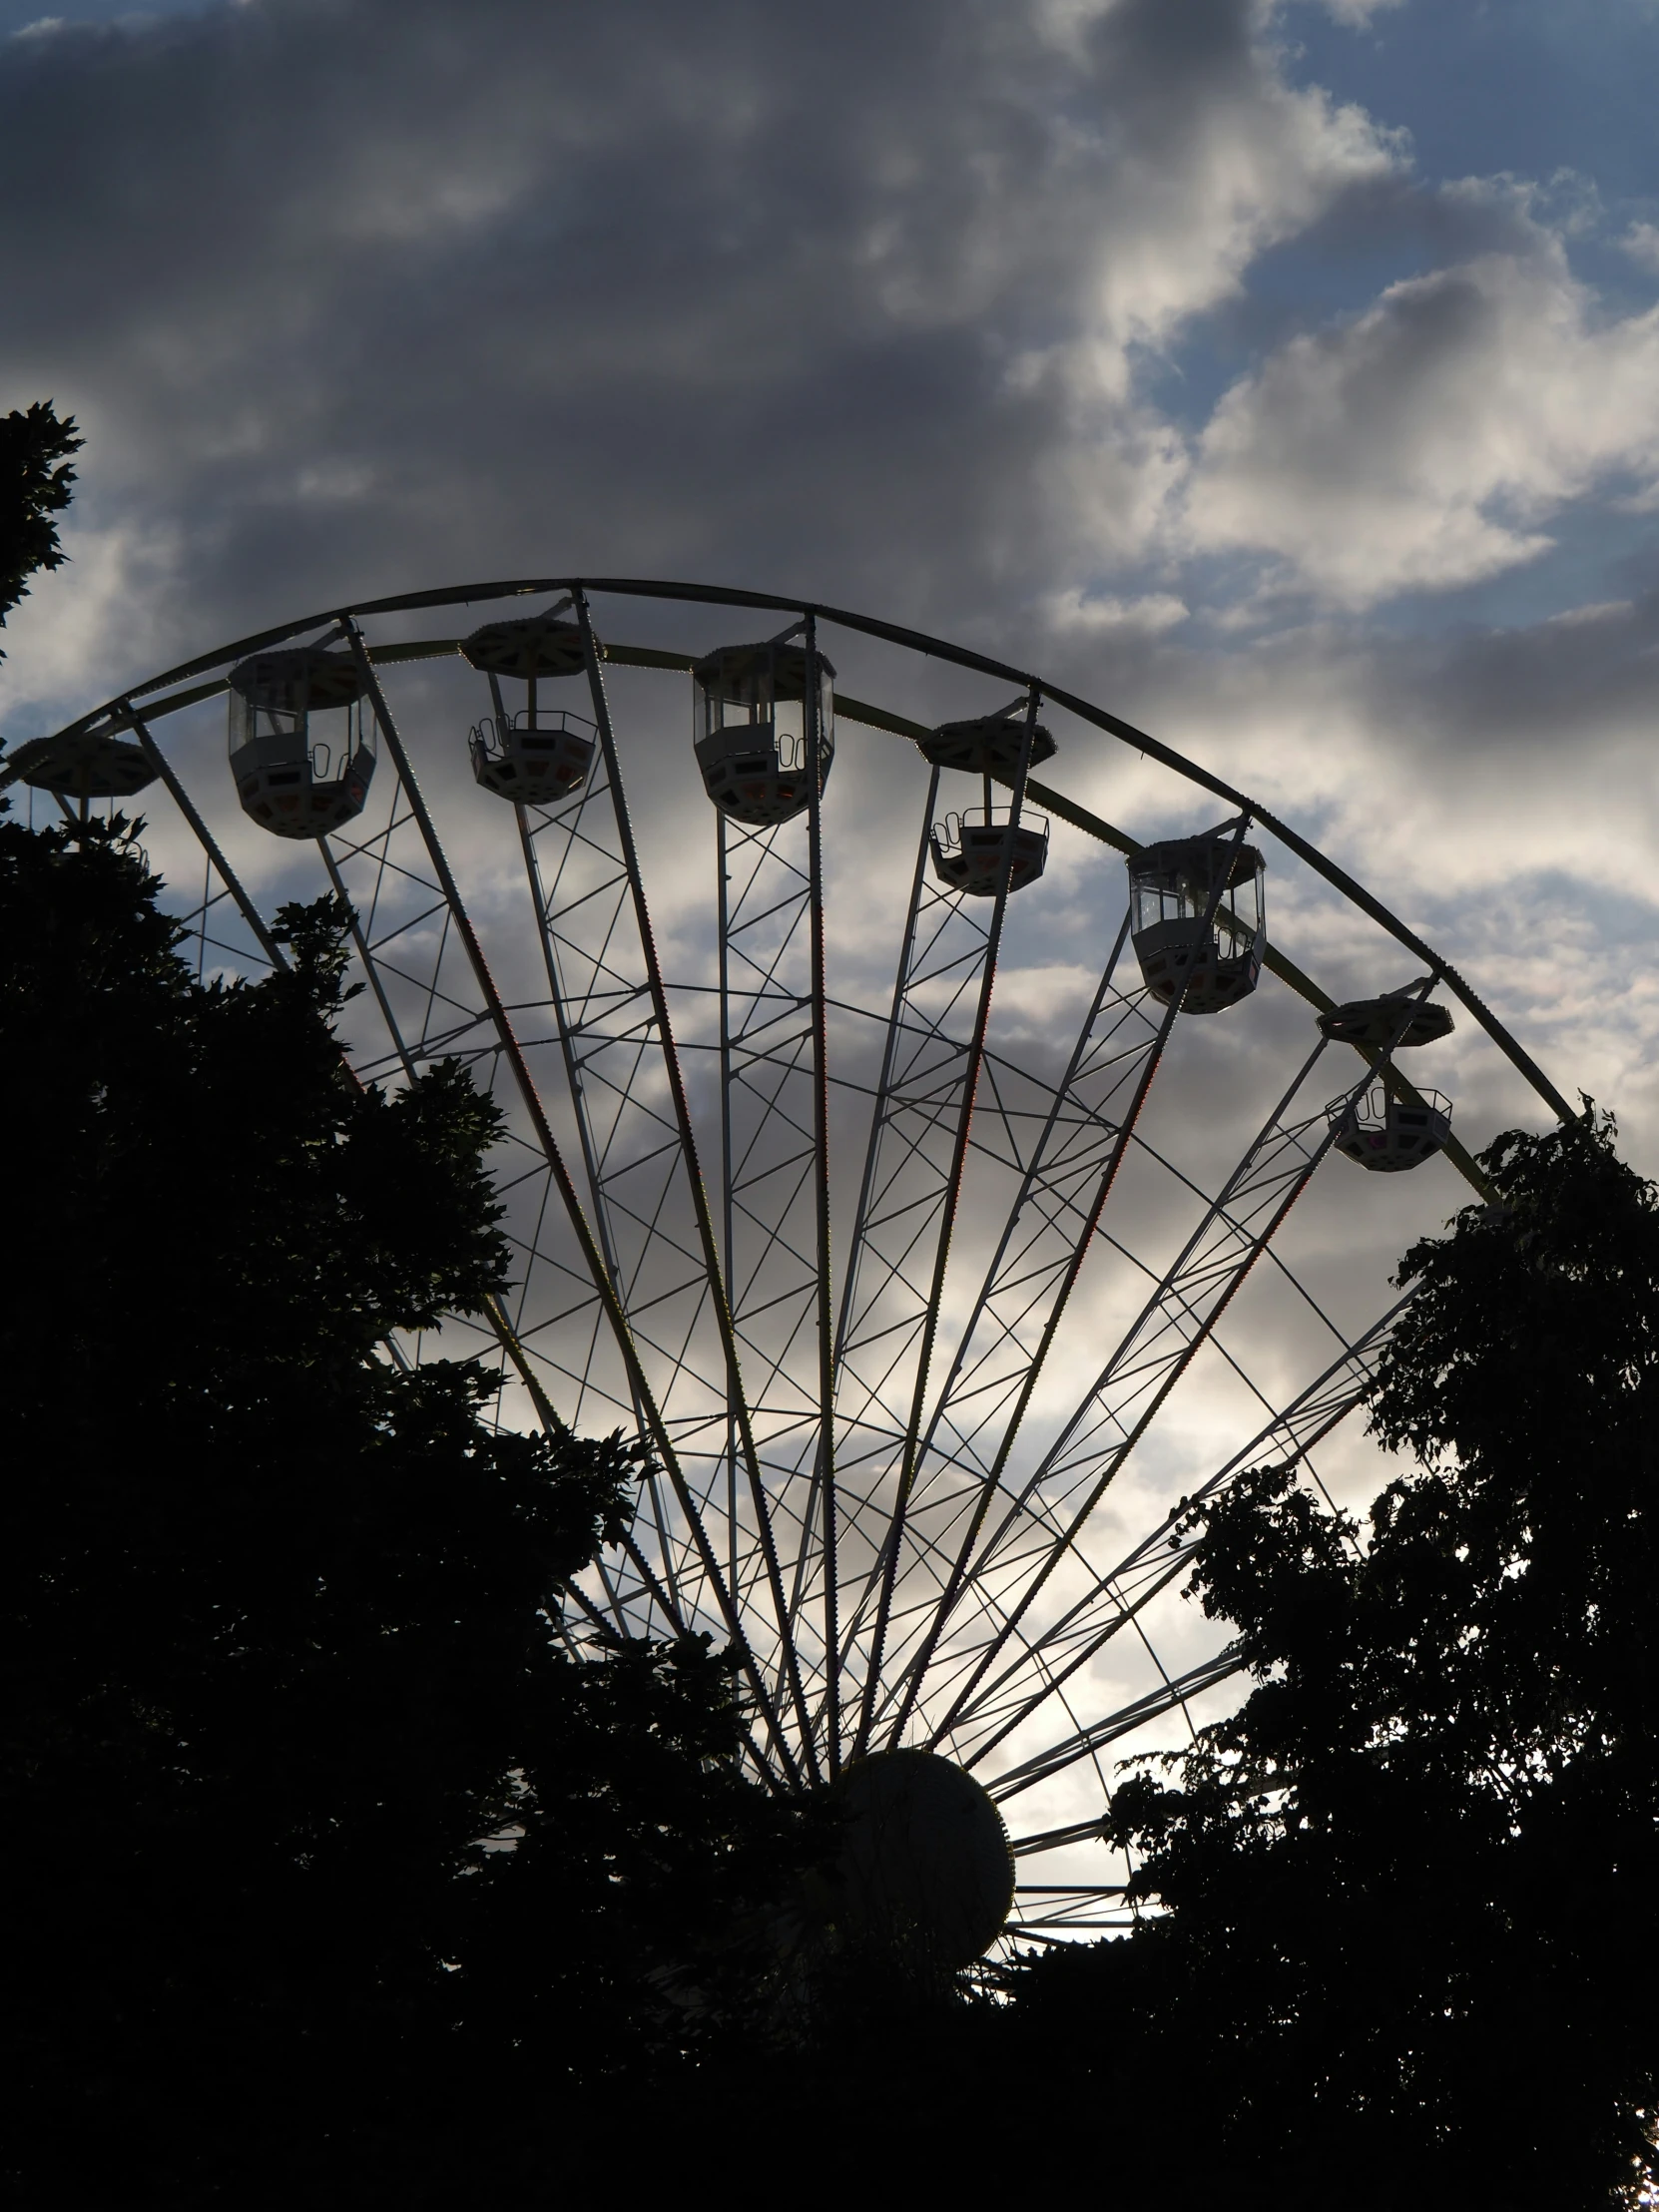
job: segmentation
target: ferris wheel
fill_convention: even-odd
[[[1297,831],[1214,775],[1088,701],[984,655],[843,610],[685,583],[536,578],[426,592],[306,617],[177,667],[8,757],[3,771],[74,815],[142,793],[172,882],[202,884],[185,917],[199,970],[247,974],[283,961],[274,906],[330,889],[348,901],[359,981],[345,1049],[361,1080],[393,1084],[459,1056],[505,1110],[494,1167],[514,1257],[511,1291],[439,1340],[499,1363],[501,1420],[635,1433],[649,1449],[629,1528],[557,1602],[568,1640],[709,1634],[741,1656],[753,1771],[778,1793],[835,1787],[861,1825],[848,1876],[873,1901],[919,1913],[952,1963],[1007,1937],[1051,1940],[1122,1925],[1124,1872],[1099,1841],[1115,1761],[1212,1712],[1240,1665],[1224,1630],[1179,1601],[1191,1551],[1183,1511],[1258,1466],[1289,1462],[1313,1482],[1363,1395],[1400,1304],[1378,1263],[1482,1187],[1441,1093],[1416,1081],[1416,1054],[1457,1032],[1564,1117],[1567,1103],[1453,968]],[[1156,818],[1119,828],[1065,791],[1095,785],[1106,753],[1159,777]],[[1327,990],[1267,929],[1268,884],[1284,869],[1304,941],[1369,988]]]

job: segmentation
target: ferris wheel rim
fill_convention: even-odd
[[[686,580],[599,577],[570,574],[491,580],[342,603],[232,642],[125,689],[51,735],[58,740],[117,716],[157,692],[313,630],[370,617],[566,592],[747,609],[829,624],[1013,685],[1052,703],[1247,815],[1435,972],[1560,1121],[1577,1118],[1568,1101],[1456,968],[1337,862],[1261,803],[1165,743],[1097,704],[1030,671],[933,634],[824,602]]]
[[[1473,1013],[1478,1024],[1555,1112],[1567,1118],[1571,1110],[1503,1027],[1450,966],[1369,894],[1273,815],[1178,754],[1101,709],[1060,688],[985,655],[887,623],[811,602],[784,598],[777,595],[725,590],[717,587],[628,579],[585,579],[569,577],[525,579],[402,595],[389,599],[358,603],[347,609],[334,609],[238,642],[154,678],[120,695],[115,701],[67,726],[67,732],[92,728],[104,720],[111,734],[123,727],[132,728],[166,781],[172,794],[219,869],[228,889],[236,895],[238,888],[235,877],[213,840],[212,835],[160,746],[151,738],[145,718],[147,702],[151,719],[157,719],[224,689],[222,681],[172,697],[158,697],[170,687],[293,637],[334,624],[340,625],[343,634],[352,635],[364,661],[378,667],[454,652],[458,640],[418,641],[375,648],[369,646],[356,629],[359,619],[483,601],[534,597],[550,592],[574,590],[584,607],[587,592],[648,600],[743,608],[798,617],[805,623],[823,622],[955,664],[1012,686],[1017,684],[1025,691],[1033,717],[1039,702],[1047,701],[1076,715],[1081,721],[1155,758],[1191,783],[1237,806],[1241,817],[1259,825],[1315,867],[1345,898],[1380,921],[1392,937],[1428,962],[1434,979],[1443,979]],[[1106,1745],[1150,1714],[1186,1711],[1186,1700],[1237,1670],[1236,1662],[1228,1664],[1228,1653],[1220,1654],[1173,1678],[1149,1642],[1147,1647],[1164,1678],[1162,1687],[1116,1712],[1093,1722],[1079,1722],[1071,1707],[1064,1685],[1091,1658],[1098,1654],[1103,1639],[1132,1625],[1145,1641],[1144,1631],[1139,1628],[1138,1611],[1132,1607],[1106,1617],[1106,1625],[1102,1628],[1097,1617],[1084,1619],[1075,1641],[1058,1650],[1059,1672],[1051,1672],[1045,1644],[1033,1644],[1021,1634],[1015,1643],[1014,1633],[1019,1627],[1018,1614],[1010,1621],[1000,1599],[980,1593],[988,1617],[1004,1622],[989,1650],[988,1659],[994,1663],[1006,1644],[1014,1643],[1017,1656],[1009,1667],[986,1684],[987,1699],[1019,1665],[1025,1665],[1039,1687],[1029,1694],[1029,1702],[1023,1709],[1015,1707],[1013,1719],[1001,1719],[999,1709],[991,1714],[996,1731],[975,1744],[967,1742],[960,1756],[964,1765],[970,1768],[984,1759],[1031,1711],[1051,1697],[1057,1700],[1056,1719],[1062,1710],[1071,1724],[1071,1734],[1032,1756],[1022,1756],[1016,1764],[992,1778],[991,1792],[998,1802],[1015,1797],[1061,1771],[1064,1762],[1087,1757],[1099,1773],[1101,1755]],[[902,1690],[905,1677],[897,1672],[889,1679],[882,1671],[877,1658],[872,1660],[865,1675],[865,1712],[868,1718],[860,1733],[860,1743],[873,1734],[870,1749],[878,1748],[891,1713],[893,1689]],[[1025,788],[1036,803],[1049,807],[1089,834],[1122,849],[1134,849],[1134,841],[1080,806],[1027,780]],[[802,1692],[797,1684],[792,1698],[780,1671],[770,1672],[771,1685],[780,1711],[792,1703],[802,1708],[800,1738],[791,1738],[805,1755],[809,1771],[817,1767],[814,1753],[815,1725],[805,1710]],[[919,727],[878,709],[856,710],[856,703],[849,700],[843,702],[847,720],[858,721],[868,718],[874,727],[888,729],[902,735],[918,735]],[[657,666],[669,671],[691,667],[693,657],[667,653],[650,654],[641,649],[623,648],[617,656],[623,665]],[[838,1001],[821,984],[814,992],[814,1003],[821,1020],[831,1008],[864,1019],[881,1019],[873,1006]],[[1030,1896],[1076,1898],[1087,1894],[1101,1899],[1118,1893],[1105,1886],[1026,1885]],[[1125,1568],[1144,1561],[1150,1547],[1162,1539],[1172,1523],[1166,1519],[1161,1528],[1142,1538],[1123,1562],[1102,1579],[1101,1588],[1117,1580]],[[798,1592],[791,1604],[788,1622],[780,1621],[782,1647],[794,1658],[793,1639],[800,1600],[799,1582],[807,1562],[807,1537],[804,1533],[797,1563]],[[1263,1439],[1290,1420],[1297,1407],[1293,1406],[1275,1414],[1269,1405],[1269,1424],[1251,1444],[1212,1479],[1219,1481],[1263,1443]],[[671,1587],[666,1593],[657,1590],[653,1596],[665,1620],[679,1623],[680,1632],[686,1632],[688,1617],[682,1610],[678,1597]],[[280,956],[253,901],[244,904],[245,917],[265,944],[268,953],[280,962]],[[1171,1559],[1159,1558],[1157,1576],[1149,1586],[1155,1595],[1181,1570],[1183,1558],[1172,1554]],[[1340,1331],[1328,1323],[1343,1348],[1343,1354],[1311,1389],[1318,1391],[1343,1365],[1343,1360],[1355,1358],[1355,1348],[1365,1340],[1357,1338],[1351,1347]],[[1064,1918],[1069,1909],[1042,1907],[1032,1909],[1044,1926],[1063,1927],[1105,1924],[1077,1922]],[[760,1590],[753,1580],[740,1591],[734,1577],[733,1600],[741,1600],[744,1620],[747,1625],[754,1607],[760,1602]],[[676,1038],[676,1022],[664,1016],[663,1032],[680,1050],[707,1049],[706,1039]],[[951,1734],[951,1721],[958,1707],[953,1705],[945,1719],[926,1739],[927,1748],[935,1748]],[[1017,1847],[1026,1854],[1048,1847],[1048,1839],[1041,1833],[1016,1840]],[[337,891],[342,887],[326,837],[316,840]],[[779,1780],[778,1767],[756,1749],[755,1762],[771,1782]],[[776,1716],[769,1714],[771,1737],[778,1753],[783,1753],[786,1732],[779,1728]],[[925,1670],[930,1647],[923,1646],[918,1660],[912,1651],[911,1663],[917,1680]],[[459,890],[451,886],[448,896],[453,912],[464,915],[465,905]],[[801,1777],[785,1758],[784,1786],[800,1786]],[[596,1602],[580,1600],[594,1626],[604,1617]],[[352,848],[348,836],[342,835],[335,840],[340,855],[349,858],[360,848]],[[619,1626],[625,1627],[623,1609],[612,1592],[609,1599]],[[649,1581],[653,1572],[642,1555],[635,1560],[636,1570]],[[1298,985],[1306,996],[1315,997],[1318,989],[1303,976]],[[1140,1268],[1147,1265],[1125,1246],[1117,1247]],[[475,1023],[480,1018],[456,1001],[456,1010]],[[1062,1548],[1069,1548],[1071,1541],[1055,1526],[1049,1532],[1062,1539]],[[511,1352],[508,1330],[498,1331],[503,1347]],[[366,949],[362,956],[372,980],[375,970]],[[975,1673],[962,1696],[970,1694],[981,1677]],[[945,1401],[942,1397],[934,1403],[933,1415],[935,1422]],[[902,1728],[908,1705],[903,1705],[895,1729]],[[1043,1629],[1042,1638],[1054,1638],[1056,1631],[1052,1625]],[[1183,1181],[1189,1181],[1172,1163],[1163,1163]],[[854,1606],[849,1638],[857,1629],[857,1610]],[[510,1004],[504,1011],[516,1019],[519,1007]],[[847,1080],[838,1074],[824,1080],[838,1084]],[[404,770],[409,789],[415,789],[411,771]],[[1040,1927],[1034,1922],[1030,1933],[1043,1939]],[[998,1055],[986,1048],[987,1065],[996,1060]],[[631,1325],[633,1316],[631,1304],[623,1319]],[[831,1664],[829,1671],[831,1681],[836,1677],[837,1665]],[[384,725],[389,732],[395,729],[388,713]],[[1188,1184],[1197,1196],[1205,1196],[1196,1184]],[[1271,1233],[1262,1250],[1272,1251]],[[847,1584],[849,1600],[856,1595],[853,1585]],[[1132,1140],[1138,1145],[1144,1141],[1137,1131]],[[1293,1274],[1290,1279],[1298,1290],[1303,1288]],[[1070,1613],[1062,1616],[1062,1627],[1071,1620]],[[1157,1282],[1156,1272],[1148,1268],[1145,1272]],[[5,764],[0,763],[0,781],[4,780]],[[849,1686],[849,1705],[857,1693]],[[1272,1252],[1272,1257],[1283,1265],[1278,1252]],[[733,1632],[742,1638],[745,1632],[741,1627]],[[868,1723],[878,1718],[880,1723],[872,1729]],[[882,1701],[878,1708],[872,1701],[879,1695]],[[1251,1381],[1241,1368],[1240,1374],[1247,1382]],[[1108,1241],[1116,1244],[1116,1238],[1106,1233]],[[793,1732],[794,1721],[784,1714]],[[645,1525],[642,1520],[637,1526],[642,1534]],[[1168,1281],[1167,1274],[1159,1288],[1164,1288]],[[814,1683],[815,1696],[822,1686]],[[871,1585],[865,1584],[865,1598]],[[482,1052],[497,1048],[481,1047]],[[523,1370],[527,1381],[530,1371]]]

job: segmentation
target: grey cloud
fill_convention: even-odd
[[[1246,0],[1212,0],[1174,12],[1143,0],[1073,14],[1062,38],[1047,9],[933,1],[908,8],[627,4],[600,11],[505,0],[460,9],[445,0],[259,0],[195,18],[62,32],[0,48],[8,383],[54,390],[93,430],[82,516],[171,527],[180,568],[157,616],[181,640],[324,595],[556,559],[779,580],[955,620],[1066,583],[1079,555],[1132,556],[1160,507],[1170,456],[1132,391],[1127,350],[1213,302],[1263,241],[1302,225],[1388,159],[1361,120],[1282,85]]]
[[[1586,763],[1621,759],[1639,719],[1640,665],[1617,624],[1402,643],[1264,603],[1271,635],[1207,626],[1227,598],[1170,534],[1189,447],[1143,395],[1142,365],[1240,292],[1253,259],[1276,240],[1420,254],[1432,273],[1359,317],[1280,342],[1223,413],[1232,506],[1208,531],[1331,581],[1351,556],[1365,596],[1407,571],[1441,521],[1432,499],[1397,515],[1430,358],[1479,402],[1495,344],[1525,341],[1529,299],[1559,337],[1550,421],[1571,416],[1608,341],[1520,186],[1420,188],[1378,125],[1286,85],[1253,0],[1071,7],[920,0],[905,9],[625,0],[605,11],[512,0],[260,0],[142,26],[78,29],[0,47],[6,381],[78,408],[92,433],[67,572],[36,593],[8,632],[13,697],[64,710],[219,639],[332,598],[546,566],[683,574],[803,590],[992,642],[1111,704],[1339,840],[1361,874],[1407,881],[1454,849],[1442,816],[1458,776],[1527,754],[1515,867],[1548,842],[1551,701],[1575,720],[1574,853],[1589,854]],[[1111,749],[1067,764],[1067,786],[1135,824],[1171,808]],[[1344,407],[1368,390],[1398,430],[1369,446],[1345,434]],[[1451,486],[1482,528],[1488,475]],[[1336,407],[1329,437],[1312,436],[1308,394]],[[906,671],[891,670],[892,704],[922,706]]]

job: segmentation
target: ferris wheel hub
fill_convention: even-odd
[[[1007,1833],[996,1807],[981,1785],[952,1761],[919,1749],[881,1751],[854,1763],[839,1777],[834,1793],[845,1822],[835,1868],[841,1922],[848,1936],[917,1956],[918,1962],[954,1970],[984,1954],[1000,1934],[1014,1899],[1014,1866]]]

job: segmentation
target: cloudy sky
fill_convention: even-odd
[[[50,395],[88,434],[64,571],[42,580],[6,629],[0,735],[28,737],[167,665],[311,608],[471,578],[580,571],[745,584],[862,609],[971,642],[1098,699],[1283,813],[1459,964],[1556,1079],[1617,1108],[1636,1158],[1659,1170],[1654,714],[1659,677],[1659,173],[1649,115],[1659,71],[1659,0],[236,0],[131,14],[109,0],[0,0],[0,408]],[[1405,1233],[1445,1219],[1456,1184],[1356,1177],[1337,1162],[1306,1228],[1317,1280],[1364,1279],[1368,1318]],[[1111,925],[1091,857],[1057,842],[1044,905],[1021,905],[1018,1003],[1032,1018],[1088,981],[1079,946]],[[1235,1085],[1240,1119],[1307,1039],[1307,1010],[1265,990],[1255,1015],[1202,1044],[1178,1108],[1200,1150]],[[916,762],[842,748],[835,785],[860,880],[839,908],[877,937],[913,831],[886,803]],[[706,827],[689,858],[684,714],[622,699],[673,775],[639,804],[670,923],[707,893]],[[1067,732],[1053,781],[1144,836],[1215,816],[1125,751]],[[1276,860],[1273,933],[1338,988],[1394,985],[1408,973]],[[1459,1042],[1446,1063],[1471,1144],[1538,1105]],[[967,705],[874,655],[842,675],[926,719]],[[269,890],[294,855],[231,815],[238,863]],[[486,874],[499,841],[486,800],[456,843]],[[222,780],[222,724],[178,736]],[[1146,1492],[1192,1480],[1181,1441]],[[446,804],[474,799],[454,746]]]
[[[756,583],[891,614],[1048,668],[1276,803],[1484,979],[1561,1081],[1615,1102],[1649,1157],[1654,1145],[1652,643],[1659,618],[1659,183],[1645,96],[1659,76],[1659,10],[1648,0],[1326,0],[1324,5],[1248,0],[265,0],[134,13],[94,0],[39,18],[32,0],[0,0],[0,396],[73,408],[89,435],[65,573],[43,583],[9,626],[5,729],[13,738],[147,670],[304,606],[471,575],[566,567]]]

